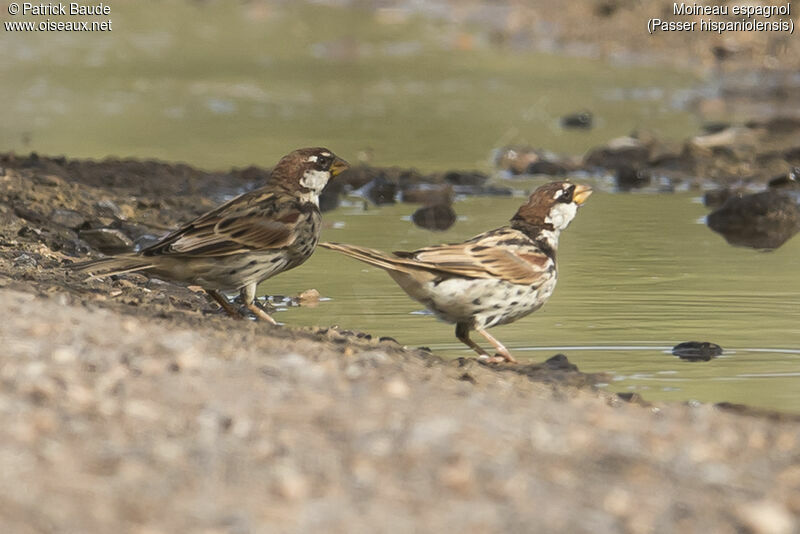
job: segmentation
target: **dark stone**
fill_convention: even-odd
[[[794,167],[786,174],[777,176],[769,180],[767,185],[771,189],[800,190],[800,167]]]
[[[689,341],[678,344],[672,350],[672,354],[688,361],[708,361],[722,354],[723,350],[719,345],[708,342]]]
[[[584,165],[591,167],[599,167],[609,169],[616,169],[624,167],[629,167],[640,168],[648,162],[651,149],[638,139],[631,137],[624,137],[612,140],[607,145],[595,149],[589,152],[584,159]]]
[[[618,11],[619,6],[617,2],[611,1],[600,1],[595,6],[594,11],[597,16],[602,18],[606,18],[611,16]]]
[[[15,214],[19,217],[37,225],[44,225],[48,219],[38,212],[21,205],[15,205],[13,209]]]
[[[431,230],[441,231],[446,230],[455,223],[457,216],[451,205],[447,204],[435,204],[437,205],[425,206],[420,208],[412,214],[412,220],[417,226]]]
[[[797,166],[800,165],[800,145],[789,149],[785,151],[784,156],[787,162],[791,165]]]
[[[629,403],[643,405],[649,404],[642,398],[640,394],[633,392],[621,392],[617,393],[617,397],[624,401]]]
[[[475,171],[449,171],[444,176],[444,181],[457,186],[472,186],[476,187],[483,186],[489,179],[488,175]]]
[[[559,353],[546,360],[543,365],[547,368],[553,370],[578,371],[578,367],[570,362],[565,354]]]
[[[725,61],[733,57],[739,51],[736,49],[731,47],[720,45],[716,45],[711,47],[712,53],[717,61]]]
[[[97,229],[83,230],[79,232],[80,238],[87,242],[94,248],[105,253],[117,253],[127,251],[131,249],[133,245],[131,239],[119,230],[110,228],[99,228]]]
[[[526,170],[526,174],[530,174],[554,175],[561,175],[566,174],[570,170],[567,165],[561,162],[544,159],[539,160],[529,164]]]
[[[609,377],[602,373],[583,373],[562,354],[558,354],[541,363],[521,364],[516,365],[510,364],[488,364],[478,359],[479,363],[500,371],[517,373],[526,376],[533,381],[581,387],[588,386],[608,381]]]
[[[22,162],[21,167],[25,168],[38,167],[41,163],[39,155],[35,152],[31,152],[29,156]]]
[[[344,188],[343,184],[331,180],[322,191],[319,197],[319,207],[321,212],[325,212],[334,210],[339,206]]]
[[[121,220],[124,220],[125,218],[120,209],[113,201],[106,199],[98,201],[95,205],[96,212],[99,217],[110,217]]]
[[[480,189],[478,194],[489,196],[513,196],[513,190],[510,188],[502,186],[489,186]]]
[[[718,409],[735,413],[759,418],[760,419],[767,419],[780,422],[796,422],[800,421],[800,414],[782,412],[773,410],[749,406],[749,405],[727,402],[721,402],[713,405]]]
[[[539,161],[542,157],[542,152],[530,147],[514,146],[508,146],[497,150],[494,160],[494,164],[498,169],[507,171],[514,175],[524,174],[532,163]]]
[[[561,119],[561,126],[565,128],[591,129],[593,125],[593,114],[589,111],[582,111],[580,112],[573,113],[563,116]]]
[[[729,123],[725,122],[711,122],[705,123],[702,127],[703,131],[707,134],[711,134],[718,133],[727,129],[733,126]]]
[[[38,264],[37,259],[27,253],[23,253],[13,259],[14,266],[18,268],[35,268]]]
[[[642,168],[636,168],[630,165],[623,165],[617,168],[617,189],[624,192],[647,186],[651,183],[651,177],[650,172]]]
[[[787,193],[777,190],[768,190],[763,192],[739,197],[731,197],[719,208],[707,216],[707,224],[712,230],[723,235],[727,242],[733,245],[762,249],[777,249],[800,230],[800,208],[795,200]]]
[[[351,167],[336,177],[335,180],[340,183],[353,189],[359,189],[375,179],[379,177],[385,177],[386,173],[384,169],[363,165],[360,165]]]
[[[476,384],[477,380],[470,374],[466,372],[459,376],[459,380],[468,382],[472,384]]]
[[[430,175],[423,175],[415,169],[409,169],[391,168],[387,170],[387,175],[400,186],[401,189],[405,189],[419,184],[435,182]]]
[[[708,191],[704,194],[703,201],[705,206],[712,208],[718,207],[722,205],[730,198],[734,196],[740,197],[744,195],[744,190],[736,188],[723,187],[725,188],[716,189]]]
[[[398,185],[383,176],[379,176],[370,182],[365,188],[365,196],[374,203],[378,205],[395,203],[395,197],[398,191]]]
[[[133,247],[135,251],[141,250],[157,243],[162,237],[151,234],[145,233],[135,238]]]
[[[80,213],[76,211],[67,209],[59,209],[54,210],[51,215],[50,218],[53,223],[72,229],[77,229],[86,223],[86,218]]]
[[[746,123],[747,128],[764,128],[772,134],[791,134],[800,129],[800,117],[796,117],[780,116],[761,121],[757,120]]]

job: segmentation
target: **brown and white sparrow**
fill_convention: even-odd
[[[298,149],[283,157],[272,170],[268,183],[262,187],[239,196],[197,218],[148,247],[138,252],[94,260],[73,266],[77,270],[100,276],[137,272],[175,282],[202,286],[231,316],[241,316],[219,291],[239,290],[244,306],[259,318],[276,324],[271,317],[254,303],[256,288],[259,283],[275,275],[298,266],[307,260],[315,250],[319,237],[321,217],[318,205],[320,193],[330,179],[348,168],[348,164],[327,149],[318,147]]]
[[[456,324],[455,336],[489,362],[516,362],[508,350],[485,330],[490,327],[510,323],[539,309],[552,294],[557,281],[556,253],[560,232],[567,227],[591,192],[591,187],[563,182],[551,182],[536,189],[507,225],[481,234],[462,243],[427,247],[411,252],[395,252],[393,256],[377,250],[347,244],[321,243],[320,246],[341,252],[356,259],[384,269],[407,294],[424,305],[444,321]],[[498,355],[491,357],[469,337],[470,330],[475,330],[486,338],[497,350]]]

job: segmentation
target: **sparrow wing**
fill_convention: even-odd
[[[516,284],[534,285],[541,282],[555,266],[554,260],[540,250],[526,237],[512,230],[502,232],[491,232],[460,244],[433,246],[410,252],[394,252],[398,258],[413,261],[423,268],[475,278],[497,278]]]
[[[281,202],[275,193],[256,190],[236,198],[203,215],[167,236],[157,243],[142,251],[144,256],[161,255],[211,256],[223,256],[256,250],[285,247],[292,243],[296,235],[295,228],[302,213],[290,202]]]

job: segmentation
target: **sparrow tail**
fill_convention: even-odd
[[[361,261],[384,269],[390,271],[395,271],[399,270],[398,261],[402,261],[381,251],[364,247],[346,244],[325,242],[319,244],[319,246],[340,252],[346,255]]]
[[[76,271],[89,273],[92,277],[109,276],[146,270],[155,267],[153,263],[137,255],[131,254],[98,259],[71,265],[70,268]]]

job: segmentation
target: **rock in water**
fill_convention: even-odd
[[[426,229],[442,231],[451,227],[456,222],[456,214],[451,205],[443,204],[435,204],[437,205],[425,206],[418,209],[412,216],[412,220],[416,225]]]
[[[678,344],[672,350],[672,354],[688,361],[708,361],[722,354],[723,350],[719,345],[708,342],[689,341]]]
[[[589,111],[582,111],[563,116],[560,121],[563,128],[570,128],[591,129],[593,125],[593,114]]]
[[[728,199],[722,206],[707,217],[707,225],[716,232],[721,234],[732,245],[763,249],[777,249],[800,230],[800,208],[791,195],[780,191],[768,190],[763,192],[740,197],[734,196]]]

